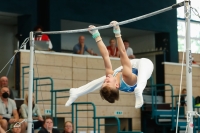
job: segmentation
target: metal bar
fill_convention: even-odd
[[[36,86],[45,86],[50,85],[52,84],[39,84]],[[37,79],[37,81],[38,81],[38,80]]]
[[[79,111],[95,111],[93,110],[89,110],[85,109],[87,110],[76,110]]]
[[[6,74],[6,77],[8,77],[8,75],[13,64],[14,58],[15,60],[15,55],[14,55],[11,60],[10,65]]]
[[[176,112],[174,110],[174,99],[173,94],[174,96],[173,91],[174,93],[173,88],[171,85],[171,94],[172,108],[172,120],[171,122],[172,126],[175,120],[175,116],[176,118],[175,114]]]
[[[155,55],[153,56],[158,55],[166,55],[164,53],[166,52],[164,51],[151,51],[147,52],[136,53],[133,55],[140,56],[148,56]],[[165,60],[164,59],[164,61],[165,61]]]
[[[72,103],[72,122],[74,125],[74,103]]]
[[[94,132],[96,132],[96,106],[92,103],[91,103],[93,107],[93,115],[94,125],[93,129],[94,127]]]
[[[54,117],[55,117],[55,112],[54,113],[56,101],[56,97],[54,97],[54,93],[51,93],[51,99],[52,97],[51,104],[51,116]],[[40,78],[40,80],[43,79],[50,79],[51,85],[51,92],[53,89],[53,84],[54,86],[52,78],[48,77],[43,77],[45,78]],[[53,119],[55,120],[57,118]],[[55,91],[55,93],[56,93],[56,92]]]
[[[29,72],[25,72],[27,73],[23,73],[25,74],[29,74]]]
[[[184,11],[185,17],[185,24],[186,28],[185,33],[186,38],[185,42],[186,40],[186,79],[187,95],[187,111],[193,111],[192,89],[192,56],[191,52],[190,35],[190,26],[191,10],[190,0],[186,0],[185,3],[185,13]],[[193,117],[192,115],[189,119],[190,122],[188,124],[188,133],[193,133]]]
[[[175,4],[171,6],[157,11],[143,15],[138,17],[123,21],[119,22],[119,25],[123,25],[126,24],[140,20],[156,15],[170,10],[175,9],[179,7],[183,6],[183,2],[177,4]],[[58,31],[42,32],[36,32],[36,34],[56,34],[71,33],[77,33],[84,32],[88,32],[88,28],[84,28],[86,29],[69,30],[63,31]],[[94,28],[94,30],[99,29],[97,30],[109,28],[113,26],[110,25],[103,25],[105,26],[101,26]]]
[[[34,41],[33,32],[30,32],[30,60],[29,75],[29,88],[28,95],[29,93],[28,102],[28,122],[27,120],[28,124],[28,133],[31,133],[32,131],[32,100],[33,96],[32,98],[33,90],[33,65],[34,51],[33,53],[34,49]]]
[[[59,97],[55,97],[58,98],[68,98],[70,96],[61,96]]]
[[[72,114],[72,112],[58,112],[55,114]]]
[[[38,99],[38,90],[37,86],[38,84],[38,80],[36,80],[36,105],[39,100]]]
[[[60,89],[58,90],[50,90],[53,92],[61,92],[66,91],[70,91],[70,89]]]
[[[44,99],[42,100],[36,100],[39,101],[51,101],[51,99]]]
[[[22,93],[24,99],[24,89],[25,91],[24,84],[24,74],[25,76],[24,71],[24,67],[22,67],[22,76],[23,74],[22,81],[22,87],[23,91],[22,89],[23,93],[22,91],[23,95]],[[28,89],[28,88],[27,87],[27,89]]]
[[[116,124],[100,124],[100,126],[119,126]]]
[[[78,126],[78,128],[93,128],[93,126]]]
[[[57,127],[57,97],[56,99],[57,95],[57,92],[55,92],[55,122]]]
[[[100,133],[100,119],[98,119],[98,133]]]
[[[78,115],[77,110],[77,104],[75,104],[76,116],[75,115],[76,123],[76,131],[79,131],[77,130],[78,128],[78,120],[77,116],[78,118],[77,113]]]
[[[52,80],[52,78],[50,77],[37,77],[39,78],[35,78],[35,80],[43,80],[48,79]]]
[[[117,125],[118,133],[120,132],[120,123],[119,118],[115,117],[117,121],[117,122],[118,127]]]

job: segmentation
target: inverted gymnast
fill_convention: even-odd
[[[92,81],[85,85],[78,88],[71,88],[70,91],[70,96],[65,106],[68,106],[72,104],[78,97],[86,94],[96,90],[100,88],[100,94],[102,98],[106,100],[110,103],[114,103],[115,101],[119,99],[119,90],[122,91],[127,92],[129,93],[134,91],[135,95],[135,108],[140,108],[143,104],[143,98],[142,94],[145,87],[147,83],[147,81],[150,77],[153,71],[153,64],[150,60],[145,58],[129,60],[121,37],[121,32],[117,21],[113,21],[109,24],[113,26],[113,31],[115,35],[117,41],[118,47],[120,54],[121,67],[118,68],[113,71],[112,66],[107,49],[102,39],[98,30],[94,30],[92,29],[96,27],[94,26],[89,26],[89,32],[91,33],[97,44],[101,54],[104,61],[106,76],[104,76],[98,79]]]

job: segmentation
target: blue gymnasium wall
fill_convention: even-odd
[[[29,36],[29,32],[33,30],[34,27],[37,23],[37,0],[7,0],[5,1],[1,0],[0,5],[0,12],[5,12],[10,13],[21,14],[18,17],[18,33],[22,34],[24,36],[19,40],[22,41],[23,41],[23,39]]]
[[[98,23],[104,25],[108,23],[113,20],[121,21],[125,20],[146,14],[172,5],[176,3],[176,0],[58,0],[60,1],[53,0],[49,0],[50,4],[50,13],[49,11],[50,16],[49,21],[50,30],[60,30],[61,24],[61,19],[79,21],[91,23]],[[152,17],[129,24],[122,26],[124,27],[138,29],[155,31],[160,32],[166,32],[170,33],[170,61],[174,62],[178,62],[177,29],[177,23],[176,10],[172,10]],[[55,36],[51,36],[51,39],[54,45],[54,49],[59,52],[61,48],[61,38],[59,34]]]

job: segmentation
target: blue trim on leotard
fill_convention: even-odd
[[[137,84],[136,84],[132,86],[129,85],[125,83],[125,82],[122,77],[122,74],[120,77],[120,86],[119,90],[121,91],[128,92],[133,92],[137,86]],[[136,75],[137,77],[138,73],[138,70],[136,68],[132,68],[132,73]],[[117,71],[115,72],[114,72],[113,76],[116,76],[117,73],[121,71]]]

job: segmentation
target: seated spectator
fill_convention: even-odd
[[[113,39],[110,39],[109,44],[110,42],[110,46],[107,46],[107,49],[110,57],[119,57],[119,52],[117,47],[116,46],[116,41],[113,37]]]
[[[79,43],[74,46],[73,49],[73,53],[76,54],[84,54],[85,50],[86,51],[91,55],[98,55],[91,50],[89,50],[85,44],[85,37],[83,36],[79,36]]]
[[[6,133],[2,127],[0,125],[0,133]]]
[[[60,133],[59,130],[53,128],[53,121],[51,117],[47,117],[43,122],[43,126],[38,133]]]
[[[72,122],[68,121],[66,121],[64,126],[64,130],[63,133],[73,133],[73,126]]]
[[[37,128],[42,127],[43,123],[44,120],[43,120],[39,106],[36,104],[35,105],[34,99],[34,95],[32,96],[33,98],[33,103],[32,101],[33,105],[32,112],[33,120],[38,120],[33,123],[34,125],[34,129],[39,129]],[[25,95],[24,104],[22,104],[20,109],[21,115],[21,116],[23,119],[27,119],[28,117],[28,94]]]
[[[129,41],[127,40],[123,40],[123,41],[127,54],[129,58],[130,59],[134,59],[136,57],[133,55],[133,51],[131,47],[129,47]]]
[[[44,34],[40,35],[37,35],[35,38],[36,41],[47,41],[49,45],[49,49],[50,51],[53,47],[53,46],[50,39],[49,39],[48,35]],[[36,26],[34,29],[34,31],[41,31],[39,32],[43,31],[43,30],[42,26]]]
[[[11,124],[22,121],[23,120],[19,119],[19,115],[18,114],[16,105],[15,101],[9,98],[10,93],[8,87],[3,87],[2,89],[1,87],[0,94],[0,124],[5,131],[8,129],[8,124]],[[24,133],[26,129],[27,125],[25,122],[22,124],[22,128],[21,132]],[[12,116],[13,114],[13,118]]]
[[[12,133],[21,133],[21,124],[19,123],[15,123],[10,126]]]
[[[0,79],[0,88],[4,87],[8,87],[9,89],[10,94],[9,97],[10,98],[14,100],[14,96],[12,90],[9,88],[8,83],[8,78],[6,76],[2,76]]]

